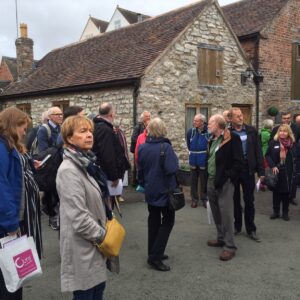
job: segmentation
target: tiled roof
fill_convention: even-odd
[[[99,19],[93,18],[95,17],[90,17],[92,21],[99,30],[100,27],[100,32],[103,33],[105,32],[109,24],[110,23]]]
[[[289,0],[244,0],[221,7],[233,30],[238,37],[249,35],[255,33],[261,32],[273,19],[277,15],[280,10]]]
[[[112,31],[76,44],[71,45],[55,50],[49,53],[37,64],[37,68],[25,79],[20,82],[12,83],[3,95],[10,95],[55,90],[60,88],[80,86],[138,78],[142,76],[146,69],[194,19],[208,5],[213,2],[210,0],[204,0],[191,5],[187,6],[130,26],[124,27],[118,30]]]
[[[2,58],[2,62],[5,62],[10,71],[10,72],[12,75],[14,79],[14,81],[16,81],[18,76],[17,75],[17,62],[16,58],[14,58],[3,56]]]
[[[4,88],[8,86],[11,82],[11,81],[4,80],[0,80],[0,94],[3,92],[1,91],[5,89]]]
[[[150,18],[150,16],[142,14],[135,12],[130,11],[122,8],[118,6],[118,9],[122,14],[128,22],[129,24],[133,24],[138,22],[138,17],[141,16],[142,20],[146,20],[146,19]]]

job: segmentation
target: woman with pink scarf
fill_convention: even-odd
[[[271,140],[266,154],[266,158],[269,166],[272,170],[274,174],[278,174],[278,182],[273,192],[273,213],[270,217],[270,219],[275,219],[280,217],[280,206],[282,202],[282,219],[286,221],[290,219],[288,214],[289,210],[289,200],[295,197],[296,189],[296,178],[297,172],[296,168],[299,152],[295,143],[295,139],[290,126],[286,124],[280,125],[276,134],[273,140]]]

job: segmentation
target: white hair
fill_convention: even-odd
[[[272,130],[274,125],[274,121],[271,119],[267,119],[263,121],[263,128]]]
[[[48,119],[49,111],[50,110],[43,112],[41,116],[41,123],[47,123]]]
[[[194,118],[196,118],[196,117],[203,121],[204,123],[206,120],[206,116],[202,114],[199,113],[195,115]]]

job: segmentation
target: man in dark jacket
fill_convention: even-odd
[[[217,240],[210,240],[206,243],[211,247],[223,247],[223,250],[220,255],[220,260],[225,261],[232,259],[235,254],[236,248],[234,241],[233,222],[233,195],[234,185],[237,182],[243,162],[243,158],[241,142],[238,136],[230,132],[226,127],[226,123],[222,115],[214,115],[209,119],[208,128],[212,135],[212,137],[209,143],[207,166],[208,179],[207,190],[209,201],[217,231]]]
[[[102,168],[107,177],[108,180],[112,181],[112,187],[116,187],[119,183],[119,179],[123,179],[125,171],[129,169],[129,164],[125,156],[124,151],[116,134],[113,127],[113,123],[115,116],[115,111],[112,105],[108,103],[104,103],[100,105],[99,111],[99,115],[94,118],[95,127],[94,134],[94,143],[93,150],[97,158],[97,162]]]
[[[63,117],[63,113],[59,107],[51,107],[48,111],[47,115],[48,121],[44,124],[39,127],[37,134],[37,138],[38,154],[40,154],[48,149],[57,145],[57,140],[60,133],[60,126],[62,123]],[[49,215],[49,226],[54,230],[59,230],[59,220],[58,216],[59,204],[59,198],[57,194],[56,188],[49,192],[44,192],[43,203],[44,206],[43,211]]]
[[[245,225],[248,236],[255,241],[260,242],[260,240],[256,234],[256,226],[254,222],[255,214],[254,200],[255,180],[255,172],[263,180],[265,174],[263,164],[263,157],[260,139],[258,133],[254,127],[244,124],[242,111],[238,108],[231,108],[229,113],[231,121],[231,132],[238,136],[242,142],[243,156],[243,167],[239,175],[239,180],[235,183],[234,200],[235,232],[237,234],[241,232],[242,224],[242,212],[240,188],[242,186],[244,202],[245,202],[244,213]]]

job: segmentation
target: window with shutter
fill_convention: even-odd
[[[198,80],[201,85],[210,85],[214,86],[223,84],[223,56],[224,48],[218,46],[203,44],[199,44],[198,47],[198,71],[197,69],[198,75]]]
[[[31,104],[29,103],[24,103],[22,104],[17,104],[16,107],[22,111],[26,113],[30,116],[31,116]]]
[[[291,83],[291,99],[294,100],[300,100],[300,42],[296,42],[292,44],[292,64]]]
[[[54,101],[52,102],[52,106],[54,106],[59,107],[62,111],[63,112],[68,106],[69,108],[69,101],[67,100],[63,100],[65,101]]]

